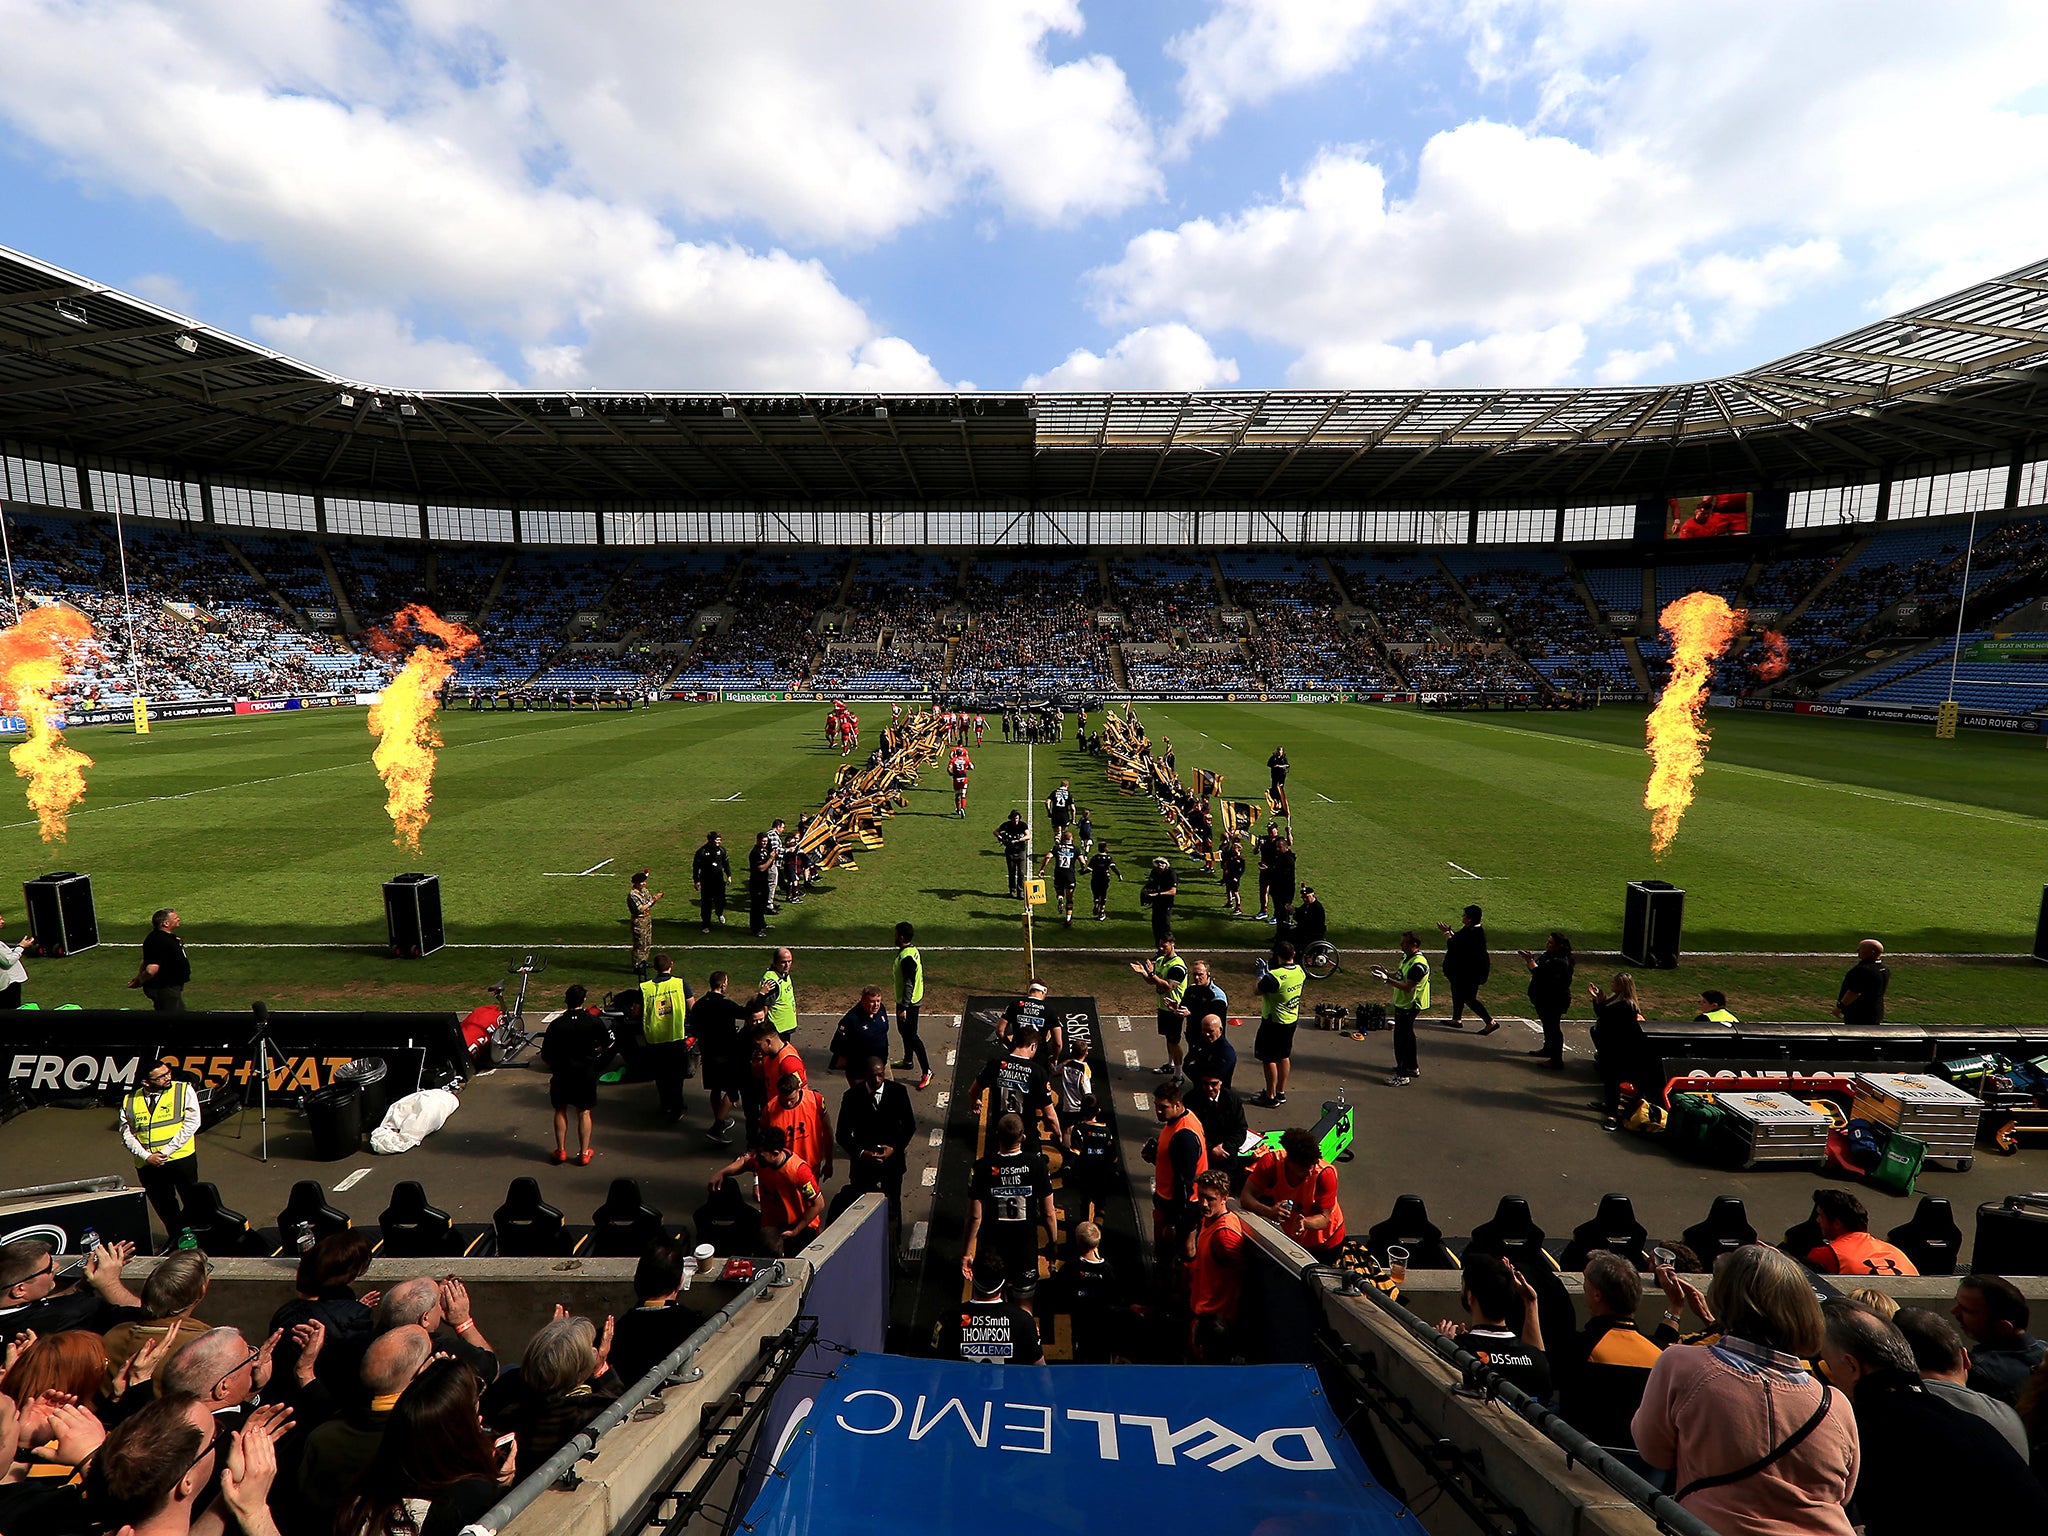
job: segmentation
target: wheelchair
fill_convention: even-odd
[[[1341,969],[1340,955],[1337,949],[1328,939],[1314,941],[1306,946],[1300,958],[1301,965],[1310,978],[1319,981],[1326,979]]]

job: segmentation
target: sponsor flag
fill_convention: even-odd
[[[1191,1367],[996,1366],[862,1353],[843,1360],[785,1428],[774,1451],[774,1470],[739,1526],[753,1536],[866,1536],[876,1528],[876,1489],[914,1489],[921,1536],[986,1536],[993,1510],[1014,1535],[1092,1530],[1130,1515],[1180,1536],[1239,1536],[1256,1531],[1298,1536],[1426,1536],[1421,1522],[1373,1480],[1307,1366]]]

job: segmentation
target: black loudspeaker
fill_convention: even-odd
[[[435,952],[446,944],[438,876],[421,873],[405,873],[395,877],[383,886],[389,941],[394,955],[400,958],[416,958]]]
[[[2048,886],[2044,886],[2042,899],[2032,951],[2032,956],[2036,961],[2048,963]]]
[[[1654,968],[1673,968],[1678,964],[1685,891],[1666,882],[1651,879],[1627,884],[1621,949],[1624,958],[1633,965]]]
[[[2018,1277],[2048,1276],[2048,1198],[2037,1194],[2008,1196],[2002,1201],[1978,1206],[1972,1272]]]
[[[56,872],[37,877],[22,885],[29,932],[35,943],[35,951],[46,957],[63,957],[96,947],[99,941],[90,876],[74,872]]]

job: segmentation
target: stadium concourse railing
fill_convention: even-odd
[[[1267,1222],[1243,1213],[1258,1259],[1247,1276],[1246,1310],[1255,1317],[1264,1359],[1307,1359],[1321,1366],[1326,1381],[1348,1380],[1358,1409],[1348,1420],[1375,1468],[1390,1478],[1411,1509],[1427,1504],[1434,1532],[1522,1530],[1537,1536],[1716,1536],[1712,1529],[1469,1354],[1459,1351],[1421,1315],[1346,1274],[1324,1266]],[[1456,1290],[1435,1297],[1456,1305]]]

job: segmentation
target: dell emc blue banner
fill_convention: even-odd
[[[776,1448],[775,1471],[740,1526],[752,1536],[873,1536],[878,1490],[914,1490],[920,1536],[985,1536],[992,1519],[1011,1535],[1098,1529],[1116,1511],[1142,1510],[1147,1524],[1186,1536],[1375,1536],[1424,1536],[1421,1523],[1373,1481],[1308,1367],[989,1366],[861,1354],[846,1360],[785,1429]]]

